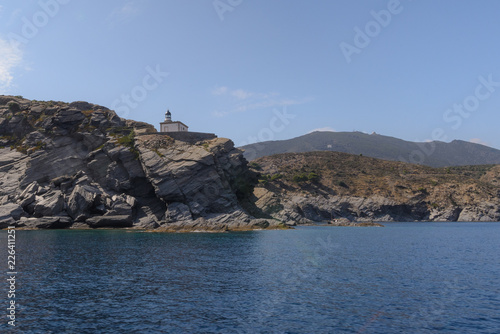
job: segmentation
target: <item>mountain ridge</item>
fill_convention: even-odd
[[[316,151],[331,151],[362,155],[385,160],[409,162],[434,167],[461,166],[471,165],[500,164],[500,150],[474,143],[458,140],[454,140],[448,143],[440,141],[422,142],[411,142],[393,137],[376,134],[367,134],[360,132],[325,132],[318,131],[286,140],[260,142],[239,147],[244,151],[245,158],[250,161],[266,156],[283,153],[300,153]]]

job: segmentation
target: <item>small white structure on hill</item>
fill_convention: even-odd
[[[183,123],[179,121],[172,121],[171,114],[169,110],[165,113],[165,121],[160,123],[160,132],[187,132],[188,130],[188,126]]]

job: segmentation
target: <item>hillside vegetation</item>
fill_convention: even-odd
[[[499,204],[500,188],[500,165],[483,165],[456,167],[437,168],[384,160],[337,152],[309,152],[307,153],[288,153],[259,158],[251,163],[251,168],[260,173],[259,184],[255,191],[258,206],[268,213],[282,219],[288,216],[297,218],[297,214],[302,218],[313,220],[322,220],[341,217],[352,219],[368,218],[378,220],[498,220],[500,216]]]

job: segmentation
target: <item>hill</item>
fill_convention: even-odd
[[[409,162],[436,167],[493,164],[500,164],[500,150],[478,144],[457,140],[448,143],[436,141],[423,143],[411,142],[391,137],[375,134],[370,135],[359,132],[314,132],[309,134],[288,140],[262,142],[241,147],[244,151],[244,156],[250,161],[265,156],[282,153],[296,153],[316,151],[334,151],[360,155],[387,160]]]
[[[251,167],[260,174],[259,180],[260,184],[254,191],[257,205],[260,209],[276,218],[289,223],[297,222],[301,223],[342,218],[350,220],[405,221],[500,221],[500,165],[482,165],[459,167],[437,168],[399,162],[389,161],[337,152],[308,152],[306,153],[287,153],[259,158],[251,163]]]

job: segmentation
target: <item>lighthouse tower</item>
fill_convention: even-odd
[[[172,115],[171,113],[168,109],[165,115],[165,121],[160,123],[160,132],[168,133],[169,132],[187,132],[188,130],[188,126],[183,123],[179,121],[172,121]]]

